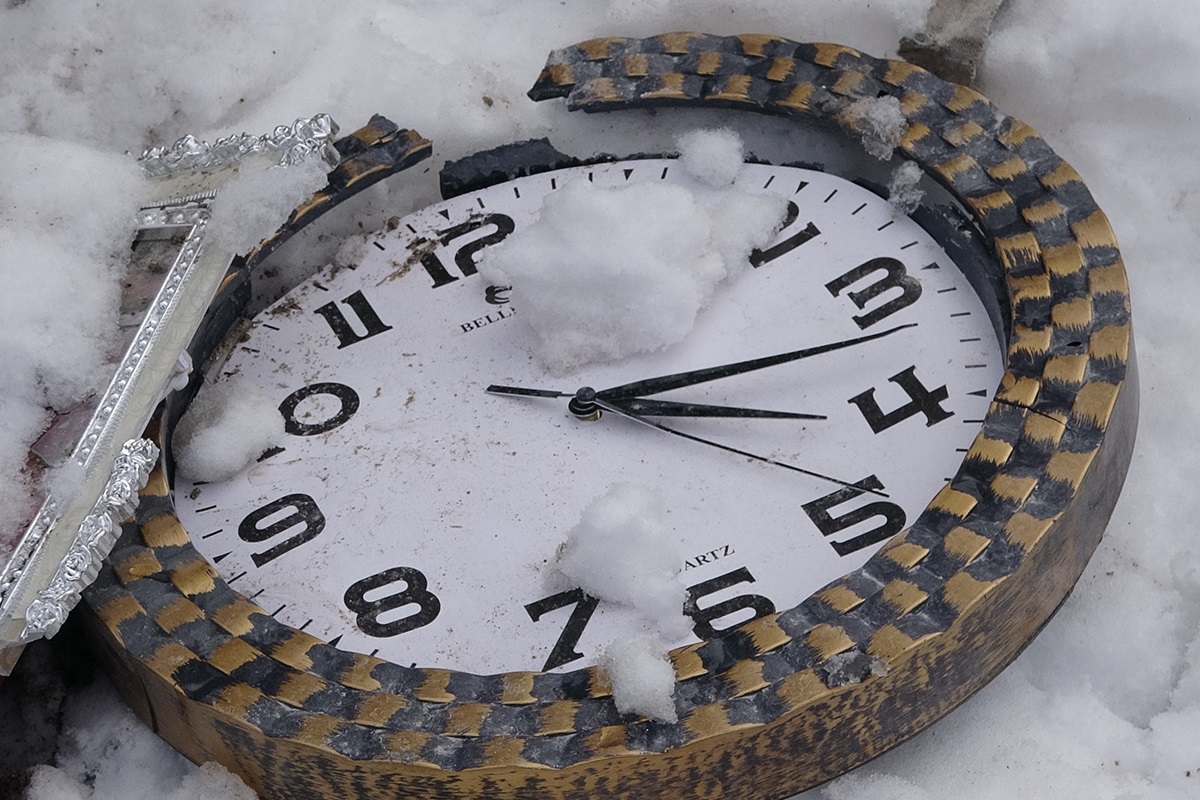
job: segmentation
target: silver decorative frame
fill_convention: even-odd
[[[333,164],[340,158],[332,143],[339,127],[328,115],[322,113],[256,138],[243,134],[220,139],[212,145],[187,135],[170,147],[148,149],[140,160],[146,177],[156,179],[148,202],[139,209],[137,237],[166,229],[187,229],[171,266],[68,461],[83,470],[83,484],[69,496],[50,493],[6,563],[0,563],[0,675],[7,674],[24,643],[55,634],[110,551],[122,521],[136,509],[137,495],[158,455],[156,446],[139,438],[156,406],[191,369],[185,352],[234,257],[206,236],[212,199],[251,154],[278,155],[278,166],[299,164],[317,156]]]
[[[71,609],[78,603],[83,590],[95,579],[103,559],[107,556],[119,535],[121,522],[137,510],[138,493],[147,483],[149,473],[158,459],[159,449],[149,439],[140,438],[127,441],[114,461],[107,485],[91,512],[80,526],[71,549],[60,564],[49,586],[39,592],[25,613],[26,627],[22,634],[23,641],[52,636],[60,629]]]
[[[279,166],[289,166],[304,162],[315,152],[331,165],[335,165],[340,157],[332,144],[339,127],[328,114],[319,114],[309,119],[298,119],[289,126],[277,126],[272,133],[256,137],[243,133],[221,138],[211,145],[190,135],[180,138],[169,148],[151,148],[144,151],[140,159],[144,173],[149,177],[167,177],[174,174],[216,169],[235,164],[253,153],[279,154]]]

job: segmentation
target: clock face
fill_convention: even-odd
[[[888,539],[908,525],[954,473],[978,430],[1003,369],[1003,357],[987,308],[945,252],[921,227],[872,192],[830,174],[795,168],[745,164],[735,188],[788,199],[787,223],[773,244],[754,254],[751,268],[721,288],[686,339],[661,351],[551,375],[535,357],[535,334],[521,320],[520,296],[485,281],[474,269],[483,252],[536,221],[544,196],[575,180],[616,187],[640,182],[677,182],[702,196],[711,195],[672,160],[640,160],[559,170],[503,183],[426,208],[370,237],[358,266],[321,272],[256,317],[220,371],[251,382],[279,405],[289,431],[280,446],[224,484],[176,483],[177,512],[195,544],[231,586],[287,624],[348,649],[397,662],[475,672],[570,669],[593,663],[608,643],[645,629],[635,611],[587,597],[552,567],[556,552],[588,504],[619,482],[648,487],[664,500],[668,532],[680,545],[679,581],[688,589],[692,632],[672,645],[709,638],[750,619],[795,606],[829,582],[860,566]],[[491,383],[575,392],[885,333],[892,333],[817,356],[659,394],[653,399],[799,412],[825,419],[655,418],[667,427],[824,476],[805,474],[668,434],[611,413],[591,422],[573,416],[565,399],[498,396],[484,392]]]

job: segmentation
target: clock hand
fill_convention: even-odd
[[[735,448],[674,429],[625,410],[618,406],[597,397],[593,401],[596,406],[602,409],[665,432],[696,442],[709,445],[728,452],[797,472],[842,486],[856,489],[883,497],[890,495],[861,484],[849,482],[790,464]]]
[[[646,379],[624,384],[597,392],[595,397],[608,402],[640,397],[731,376],[833,351],[881,338],[907,328],[915,327],[917,323],[909,323],[877,333],[816,346],[781,354],[748,360],[735,363]]]
[[[492,384],[485,389],[486,393],[507,395],[541,397],[550,397],[552,398],[573,396],[569,393],[565,393],[555,391],[520,387],[504,386]]]
[[[692,403],[683,403],[641,398],[615,401],[611,403],[632,414],[647,416],[712,417],[802,419],[822,420],[828,418],[824,415],[809,414]]]
[[[758,418],[803,419],[822,420],[828,417],[822,415],[775,411],[703,404],[685,403],[638,398],[614,402],[629,413],[650,416]],[[573,395],[559,391],[507,386],[489,385],[485,391],[493,394],[538,397],[573,397],[569,409],[578,416],[587,417],[597,409],[593,401],[597,394],[589,387],[583,387]]]

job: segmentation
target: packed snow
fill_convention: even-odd
[[[667,524],[667,510],[659,493],[651,489],[627,483],[617,483],[584,509],[579,523],[571,530],[556,556],[555,567],[591,596],[634,607],[643,618],[667,636],[677,637],[685,634],[690,626],[683,612],[686,590],[676,579],[684,561],[677,537],[673,536]]]
[[[288,217],[291,211],[327,185],[328,166],[318,157],[311,157],[301,163],[286,167],[274,165],[279,156],[269,157],[264,155],[251,158],[241,164],[233,178],[222,186],[212,204],[209,228],[212,241],[230,253],[245,254],[275,232]]]
[[[687,172],[701,182],[715,188],[727,187],[735,181],[744,160],[744,143],[736,132],[727,128],[715,129],[699,129],[685,132],[677,140],[680,162]]]
[[[673,700],[675,684],[675,670],[661,644],[652,637],[642,635],[616,641],[607,647],[599,663],[610,678],[614,702],[620,714],[640,714],[659,721],[676,722],[678,717]]]
[[[53,418],[53,409],[63,412],[91,393],[102,390],[108,376],[103,365],[114,357],[122,270],[135,225],[132,210],[143,187],[135,164],[118,152],[106,152],[71,141],[52,142],[31,132],[0,128],[0,149],[9,165],[0,189],[0,396],[0,508],[25,509],[34,478],[23,473],[29,445]],[[22,513],[0,519],[0,554],[7,538],[15,535]],[[0,99],[5,95],[4,78],[0,77]]]
[[[227,480],[251,464],[282,439],[285,431],[284,420],[278,408],[252,384],[235,376],[203,385],[174,432],[173,451],[180,474],[188,480],[212,482]]]
[[[538,334],[538,355],[550,370],[563,373],[586,363],[614,360],[639,353],[657,351],[684,338],[723,280],[741,273],[753,248],[767,245],[784,220],[785,199],[730,190],[699,194],[682,185],[647,183],[602,188],[580,178],[545,196],[538,220],[483,253],[479,273],[493,285],[511,285],[513,302],[523,310],[520,318]],[[699,136],[680,142],[684,162],[707,162],[708,151],[716,148],[722,187],[731,183],[742,163],[740,138],[718,131],[698,131]],[[713,171],[701,171],[698,180],[711,184]],[[719,140],[714,146],[704,137],[711,133]]]
[[[644,36],[666,30],[768,31],[799,40],[843,42],[878,56],[893,55],[900,37],[919,29],[931,0],[811,0],[801,14],[786,0],[627,0],[567,5],[555,0],[447,0],[434,4],[370,0],[337,10],[312,2],[218,0],[173,5],[168,15],[131,0],[86,5],[62,0],[11,0],[0,6],[0,145],[7,159],[0,199],[0,500],[7,508],[23,491],[24,447],[50,418],[47,410],[96,388],[111,346],[120,276],[143,187],[128,153],[191,133],[206,139],[242,130],[255,133],[325,110],[349,131],[378,111],[436,141],[438,160],[520,139],[549,135],[563,151],[592,152],[599,131],[609,151],[644,149],[645,122],[567,115],[559,103],[532,104],[524,96],[550,49],[610,33]],[[1115,0],[1010,0],[994,26],[978,87],[999,107],[1033,125],[1083,175],[1116,229],[1131,276],[1141,381],[1142,425],[1129,480],[1103,542],[1069,601],[1020,658],[985,689],[931,729],[860,769],[802,796],[838,800],[910,800],[1044,798],[1188,800],[1200,789],[1200,552],[1193,533],[1199,508],[1193,476],[1200,474],[1193,422],[1200,414],[1193,355],[1200,336],[1200,278],[1191,262],[1200,245],[1200,162],[1195,153],[1195,87],[1200,84],[1200,11],[1184,0],[1136,4]],[[247,790],[186,763],[132,717],[103,683],[71,698],[58,758],[35,777],[29,800],[243,799]],[[370,192],[360,208],[367,225],[436,199],[436,182],[429,177],[394,181]],[[666,127],[712,125],[712,121],[664,113],[654,118]]]

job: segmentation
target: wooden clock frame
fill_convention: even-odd
[[[151,475],[135,519],[86,598],[92,627],[120,690],[145,722],[193,761],[217,760],[266,798],[604,797],[767,798],[789,796],[859,765],[925,728],[987,683],[1034,637],[1071,590],[1100,539],[1128,469],[1136,427],[1137,401],[1127,278],[1114,235],[1079,175],[1028,126],[1000,112],[984,96],[904,62],[875,59],[842,45],[797,43],[773,36],[676,33],[641,39],[601,38],[556,51],[529,94],[535,99],[566,97],[570,108],[591,111],[664,105],[740,109],[826,123],[854,137],[863,121],[849,109],[860,98],[895,97],[907,123],[897,153],[916,163],[968,209],[991,248],[1012,308],[1005,374],[962,466],[909,528],[891,540],[869,562],[790,609],[741,625],[717,639],[674,650],[678,724],[617,715],[606,676],[595,666],[563,674],[518,672],[487,676],[394,664],[337,648],[279,622],[228,586],[195,549],[175,514],[162,461]],[[351,138],[328,191],[294,214],[286,233],[335,196],[427,156],[429,144],[414,134],[368,127]],[[209,348],[238,319],[259,252],[234,265],[199,336]],[[362,167],[375,145],[387,138],[394,153],[390,166]],[[170,412],[151,425],[160,440]]]

